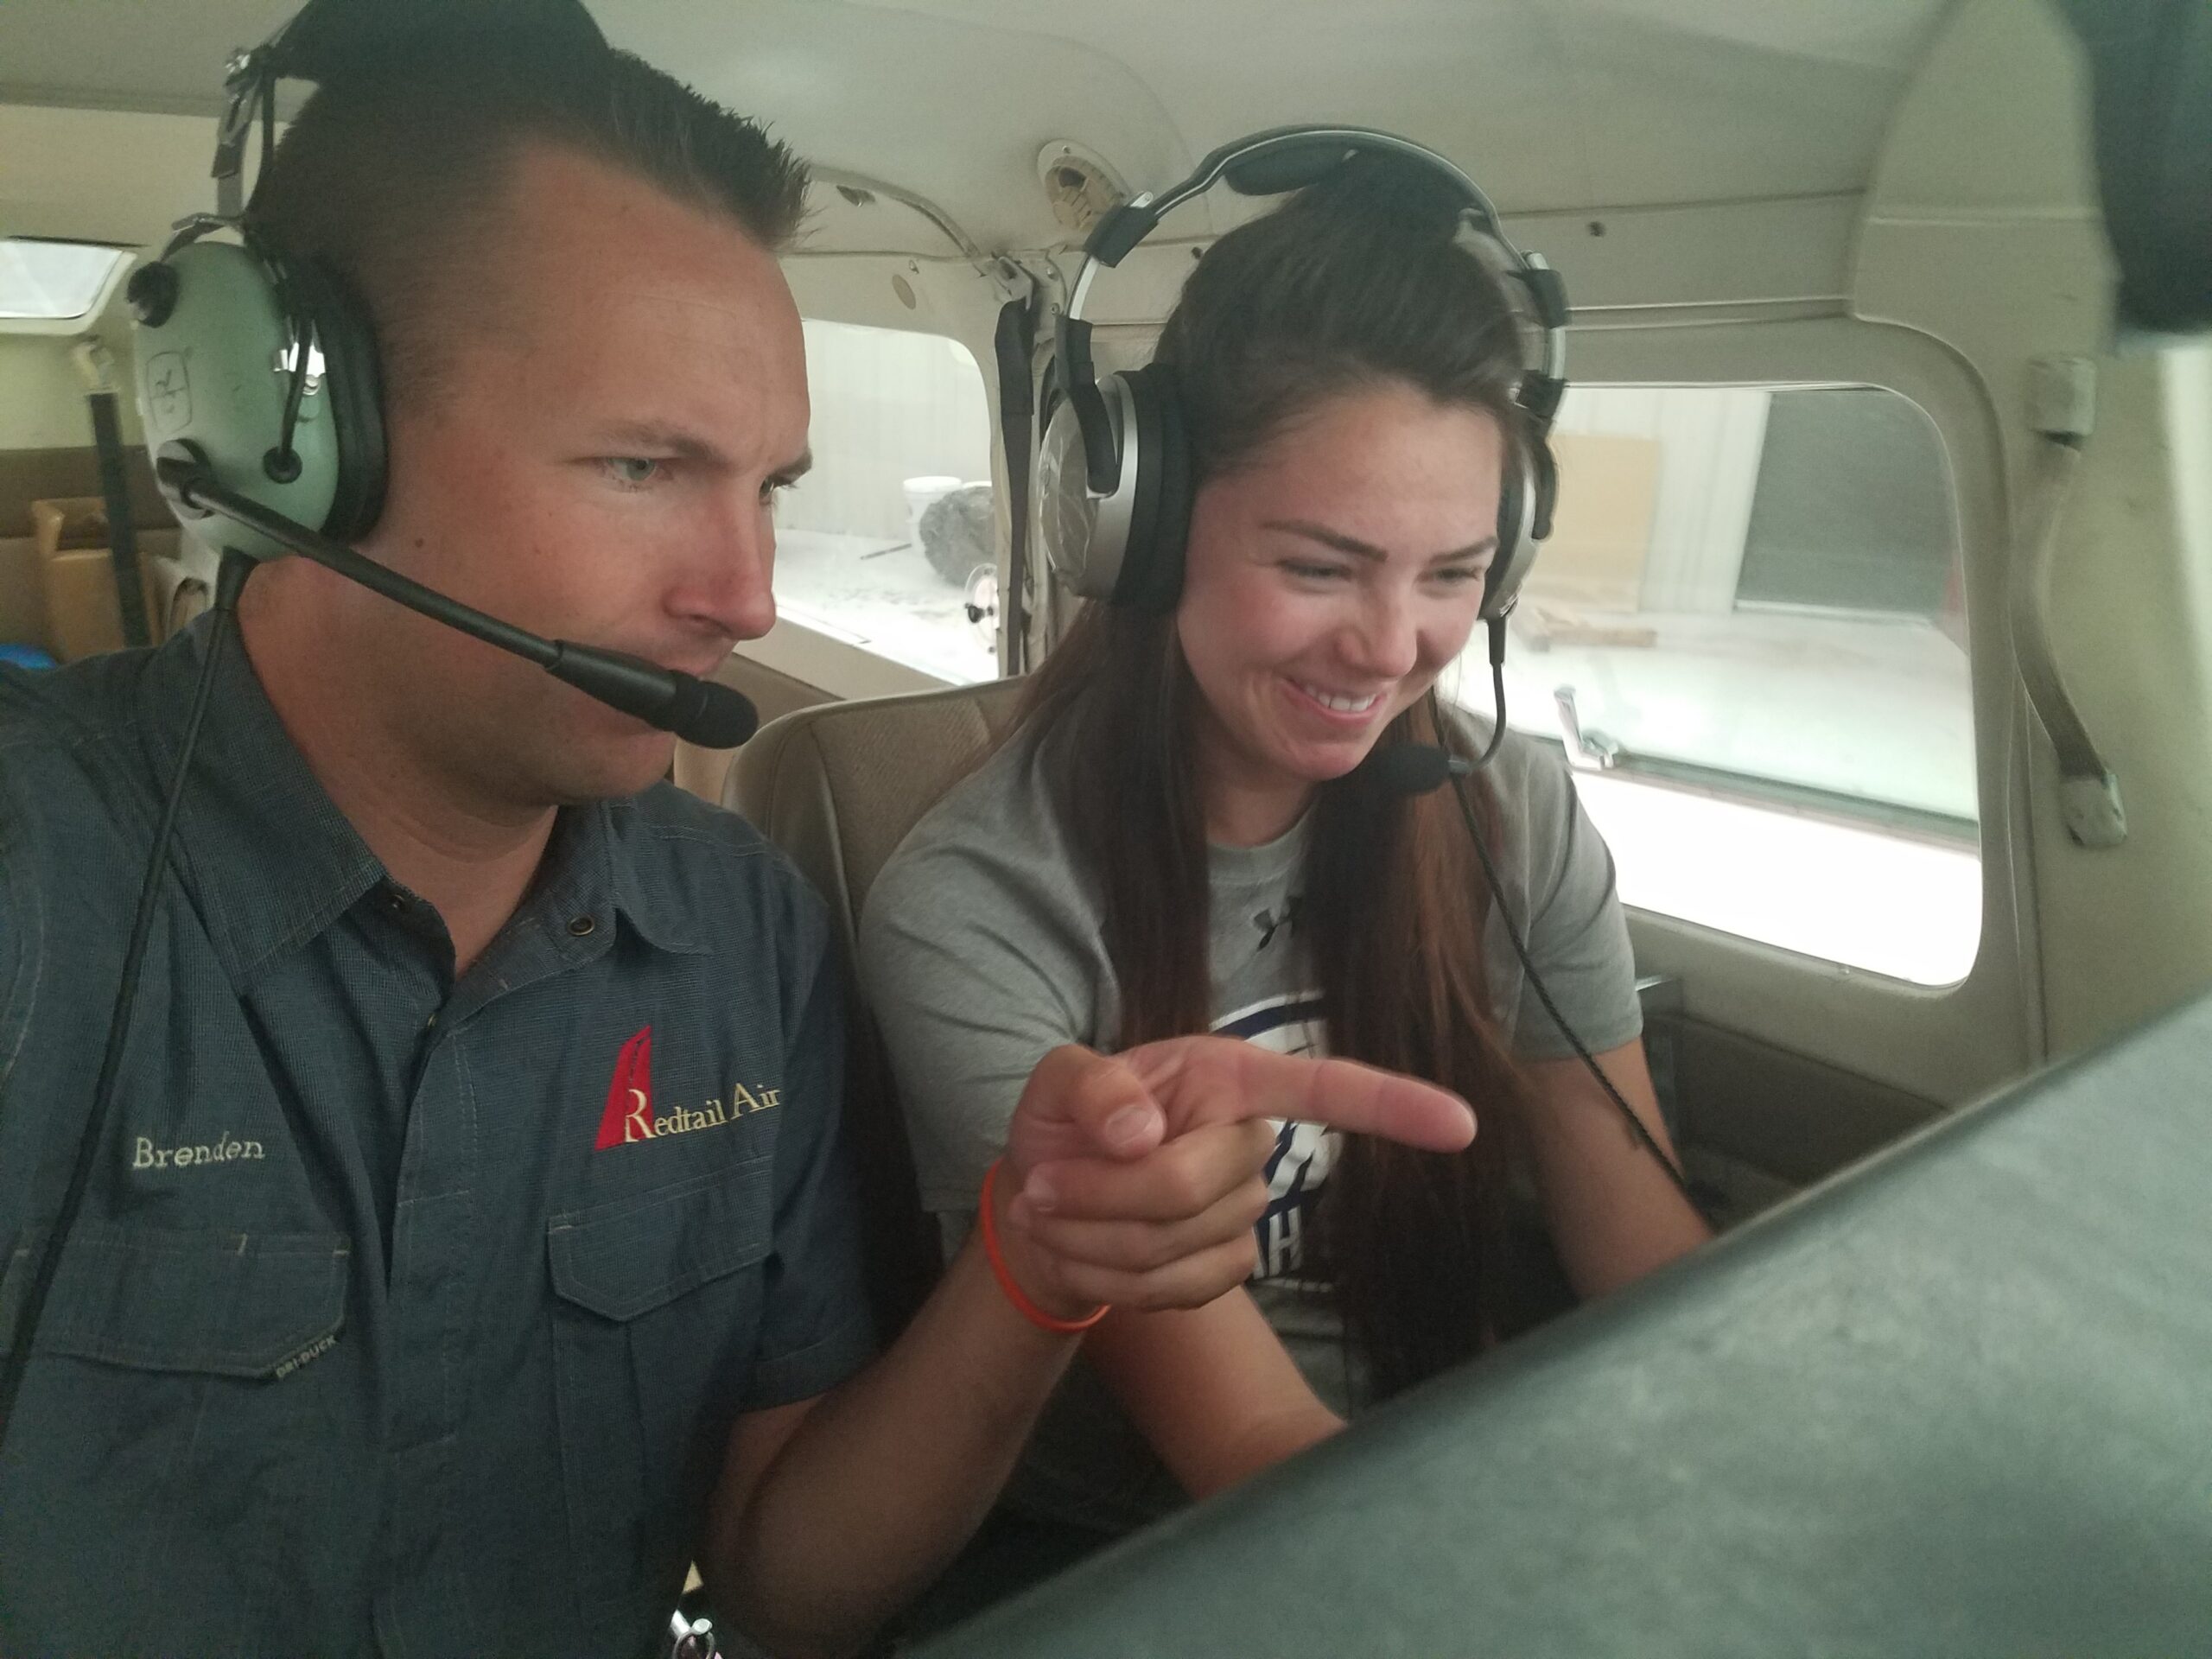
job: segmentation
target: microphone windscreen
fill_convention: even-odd
[[[696,679],[682,689],[682,702],[668,728],[678,737],[703,747],[718,749],[736,747],[751,739],[760,724],[757,709],[747,698],[733,689],[715,682]]]
[[[747,699],[728,687],[662,666],[626,653],[556,639],[552,660],[544,664],[548,671],[608,705],[695,744],[711,748],[733,748],[750,738],[759,724],[757,711]]]
[[[1366,768],[1384,789],[1395,794],[1413,796],[1428,793],[1444,785],[1454,772],[1453,758],[1444,748],[1428,744],[1397,743],[1377,748],[1364,764]]]

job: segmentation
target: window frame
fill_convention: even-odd
[[[1975,751],[1977,817],[1971,819],[1935,810],[1621,746],[1600,769],[1611,775],[1829,822],[1853,830],[1867,830],[1953,846],[1978,846],[1980,840],[1980,729],[1977,722]],[[1792,379],[1719,381],[1681,373],[1662,380],[1624,381],[1583,373],[1570,379],[1596,389],[1740,389],[1770,393],[1873,389],[1906,397],[1895,387],[1865,379],[1850,381]],[[1959,489],[1948,442],[1931,413],[1907,397],[1935,432],[1951,502],[1954,538],[1962,575],[1967,563],[1966,529],[1958,507]],[[1491,705],[1488,690],[1475,684],[1474,665],[1481,648],[1479,638],[1471,643],[1464,702],[1471,711],[1486,715]],[[1548,721],[1513,725],[1517,734],[1567,753],[1566,740]],[[1738,608],[1756,613],[1789,613],[1801,607],[1756,601]],[[1835,607],[1802,607],[1818,616],[1881,615],[1875,613],[1847,613]],[[1967,647],[1970,682],[1974,620],[1969,606]],[[1570,765],[1589,764],[1567,756]]]
[[[2045,1048],[2031,860],[2024,830],[2029,814],[2024,720],[2004,615],[2006,567],[2005,468],[1996,416],[1980,378],[1942,344],[1914,330],[1834,315],[1832,308],[1803,306],[1644,320],[1625,311],[1584,317],[1569,342],[1569,378],[1594,385],[1656,386],[1877,386],[1910,399],[1933,424],[1951,480],[1963,571],[1980,847],[1981,921],[1973,965],[1963,979],[1943,988],[1916,985],[1652,911],[1629,912],[1640,970],[1681,979],[1688,1013],[1924,1096],[1950,1102],[1969,1098],[2037,1063]],[[1779,792],[1745,789],[1726,772],[1724,793],[1757,804]],[[1844,821],[1866,828],[1871,815],[1853,811]]]

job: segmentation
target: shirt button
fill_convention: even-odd
[[[428,1016],[425,1024],[425,1030],[434,1030],[438,1023],[438,1014],[435,1011]]]
[[[387,892],[382,900],[382,906],[388,914],[397,916],[404,914],[407,908],[406,900],[397,892]]]
[[[594,931],[595,924],[594,918],[588,913],[573,918],[568,924],[568,930],[574,936],[581,938],[588,936]]]

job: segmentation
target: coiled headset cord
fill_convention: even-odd
[[[147,861],[92,1101],[60,1209],[39,1255],[0,1375],[0,1451],[3,1451],[38,1327],[67,1240],[81,1208],[112,1105],[142,968],[166,870],[167,855],[217,670],[231,638],[237,632],[236,602],[256,563],[247,555],[227,550],[222,555],[211,608],[216,616],[194,694],[176,766]]]

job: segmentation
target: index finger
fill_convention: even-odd
[[[1156,1043],[1126,1052],[1119,1058],[1138,1075],[1168,1114],[1171,1135],[1199,1124],[1268,1117],[1318,1122],[1351,1132],[1380,1135],[1424,1150],[1451,1152],[1465,1148],[1476,1132],[1473,1113],[1458,1096],[1427,1082],[1355,1062],[1282,1054],[1233,1039],[1199,1037]]]

